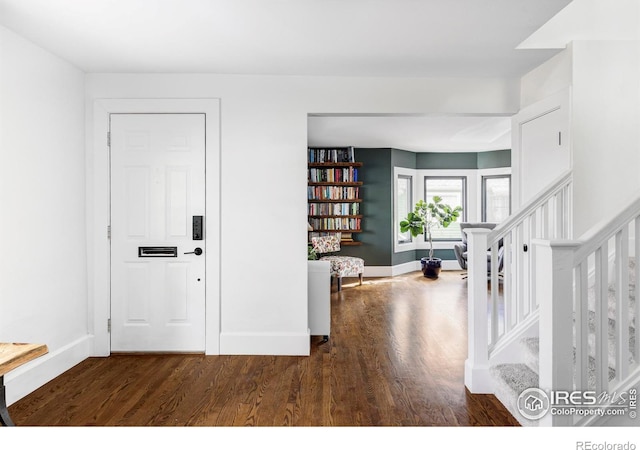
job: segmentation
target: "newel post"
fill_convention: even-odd
[[[471,393],[493,393],[493,387],[489,372],[488,344],[489,328],[487,311],[488,291],[487,264],[488,235],[492,230],[480,228],[468,228],[465,230],[467,238],[468,304],[468,356],[465,362],[465,385]]]
[[[579,244],[575,241],[551,241],[534,239],[532,243],[535,247],[534,252],[535,284],[534,291],[539,310],[539,386],[547,395],[552,391],[573,391],[573,279],[573,269],[574,253]],[[553,415],[549,413],[540,420],[540,425],[555,426],[573,426],[573,416]]]

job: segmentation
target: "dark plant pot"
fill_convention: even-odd
[[[442,260],[439,258],[434,258],[430,260],[428,257],[422,257],[421,260],[422,272],[425,277],[434,279],[438,278],[441,271],[442,264]]]

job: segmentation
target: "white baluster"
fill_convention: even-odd
[[[503,286],[504,306],[505,328],[505,333],[508,333],[513,327],[516,318],[514,313],[516,312],[515,303],[512,291],[513,282],[512,277],[512,249],[511,238],[513,233],[509,232],[503,239],[503,257],[504,261],[503,266]]]
[[[634,286],[635,306],[634,310],[635,324],[635,337],[634,360],[636,364],[640,364],[640,288],[640,217],[636,217],[634,221],[635,229],[634,238],[635,250],[634,248],[635,268]]]
[[[626,225],[621,231],[616,234],[615,247],[616,293],[616,331],[615,335],[616,361],[616,380],[621,381],[628,375],[629,365],[629,310],[628,306],[629,302],[629,229]]]
[[[563,217],[565,213],[564,210],[565,199],[564,196],[565,191],[561,190],[554,198],[555,204],[555,208],[553,213],[554,217],[554,226],[553,239],[564,239],[565,237],[563,230],[564,230],[564,222]]]
[[[516,241],[513,252],[514,260],[516,263],[516,269],[515,271],[517,283],[515,291],[515,296],[517,307],[517,323],[520,323],[526,317],[525,306],[528,303],[526,294],[528,293],[526,285],[528,282],[530,277],[525,267],[525,261],[528,256],[523,249],[525,244],[524,235],[524,222],[516,228]]]
[[[599,393],[607,390],[608,386],[608,279],[608,242],[606,241],[595,251],[595,382],[595,390]]]
[[[490,281],[491,303],[491,344],[495,345],[500,335],[499,330],[499,289],[498,242],[491,247]]]
[[[589,390],[587,373],[588,371],[588,262],[585,260],[577,266],[575,273],[576,278],[575,283],[576,288],[575,297],[575,331],[576,359],[575,364],[576,368],[575,389],[582,391]]]

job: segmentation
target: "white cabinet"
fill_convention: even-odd
[[[324,336],[326,340],[330,334],[331,311],[330,290],[331,286],[330,279],[330,263],[327,261],[308,261],[308,324],[311,335],[319,335]]]

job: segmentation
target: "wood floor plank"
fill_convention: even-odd
[[[332,288],[332,320],[330,342],[320,343],[320,337],[311,337],[311,354],[307,357],[278,356],[139,355],[113,355],[107,358],[89,358],[8,408],[16,425],[37,426],[259,426],[517,426],[517,422],[493,395],[471,395],[464,386],[464,365],[467,349],[466,283],[457,272],[443,272],[438,280],[426,279],[420,271],[391,278],[369,278],[361,286],[347,278],[340,293]]]

